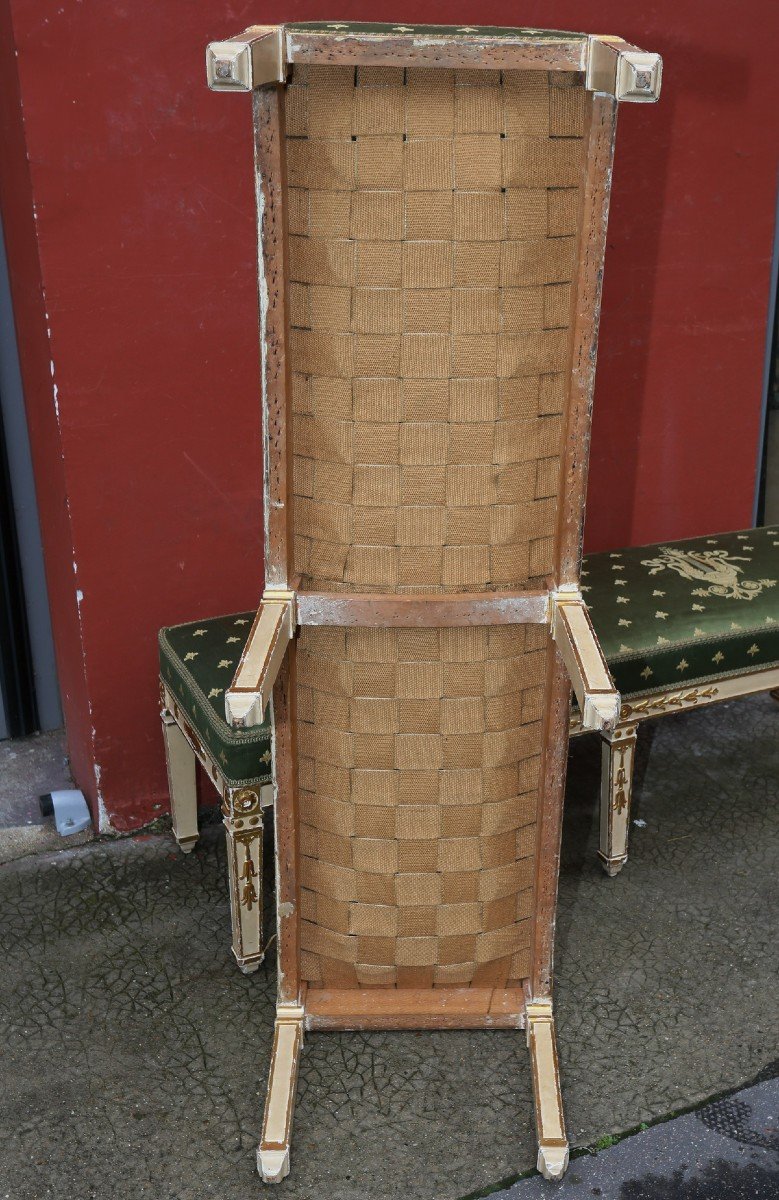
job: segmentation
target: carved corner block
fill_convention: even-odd
[[[589,40],[589,49],[586,76],[586,88],[591,91],[605,93],[612,96],[618,101],[653,103],[659,99],[662,79],[662,58],[657,54],[644,52],[618,39],[592,36]]]
[[[206,50],[206,67],[208,87],[215,91],[247,92],[266,84],[285,82],[287,69],[284,54],[283,27],[253,27],[234,37],[224,41],[210,43]]]

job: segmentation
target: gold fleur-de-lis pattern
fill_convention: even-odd
[[[586,556],[582,565],[583,587],[595,629],[617,685],[623,696],[685,684],[773,667],[779,663],[779,526],[769,527]]]
[[[264,725],[250,730],[234,730],[225,722],[224,693],[229,686],[250,630],[254,613],[240,613],[163,629],[159,636],[161,678],[186,714],[198,737],[212,757],[229,785],[261,785],[271,782],[270,724],[268,714]]]

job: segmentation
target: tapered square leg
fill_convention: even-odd
[[[290,1145],[299,1059],[303,1036],[302,1011],[298,1009],[285,1011],[281,1006],[277,1015],[261,1141],[257,1153],[258,1170],[265,1183],[278,1183],[290,1173]]]
[[[637,734],[637,724],[619,726],[614,732],[601,734],[602,742],[601,792],[600,811],[600,847],[598,853],[607,874],[612,877],[619,872],[627,860],[634,758]]]
[[[558,1063],[551,1000],[529,1001],[526,1006],[528,1047],[530,1052],[534,1095],[538,1146],[537,1170],[547,1179],[558,1180],[564,1175],[569,1159],[569,1149],[564,1123]]]
[[[163,707],[161,713],[169,786],[173,834],[180,848],[186,853],[190,852],[198,839],[196,771],[196,755],[167,707]]]
[[[263,961],[262,932],[262,895],[263,823],[259,791],[247,788],[227,790],[223,803],[223,814],[225,827],[232,928],[232,951],[240,968],[245,974],[255,971]]]

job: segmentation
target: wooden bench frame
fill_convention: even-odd
[[[628,858],[633,772],[638,726],[643,721],[668,715],[779,688],[779,665],[753,672],[699,680],[682,687],[623,696],[619,719],[614,730],[601,732],[602,750],[600,797],[600,830],[598,855],[605,871],[611,877],[617,876]],[[580,711],[571,715],[570,736],[588,732],[581,719]]]
[[[305,1029],[425,1028],[525,1028],[531,1057],[539,1147],[538,1168],[549,1178],[561,1178],[569,1158],[563,1120],[551,998],[553,943],[570,686],[577,692],[584,727],[606,732],[615,727],[621,707],[578,588],[588,439],[617,100],[654,101],[659,95],[662,61],[616,38],[546,35],[518,29],[505,38],[489,30],[439,28],[419,37],[411,26],[367,28],[333,23],[331,27],[261,26],[207,48],[208,83],[214,90],[252,92],[259,224],[264,453],[265,593],[232,684],[225,696],[227,720],[237,728],[258,724],[272,696],[277,902],[278,999],[274,1041],[258,1166],[265,1182],[277,1182],[288,1173],[296,1074]],[[288,377],[283,89],[289,64],[313,62],[581,71],[591,97],[585,140],[587,151],[582,180],[583,211],[575,281],[568,430],[564,445],[555,578],[543,591],[423,596],[302,593],[292,565],[291,448]],[[309,988],[301,978],[295,726],[295,630],[301,625],[451,627],[529,622],[548,625],[550,632],[544,767],[542,776],[530,977],[523,988],[355,989],[336,991]]]

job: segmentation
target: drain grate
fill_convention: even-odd
[[[773,1150],[779,1150],[779,1134],[762,1132],[751,1128],[752,1107],[734,1096],[716,1101],[700,1110],[695,1114],[698,1120],[708,1129],[743,1145],[748,1145]]]

